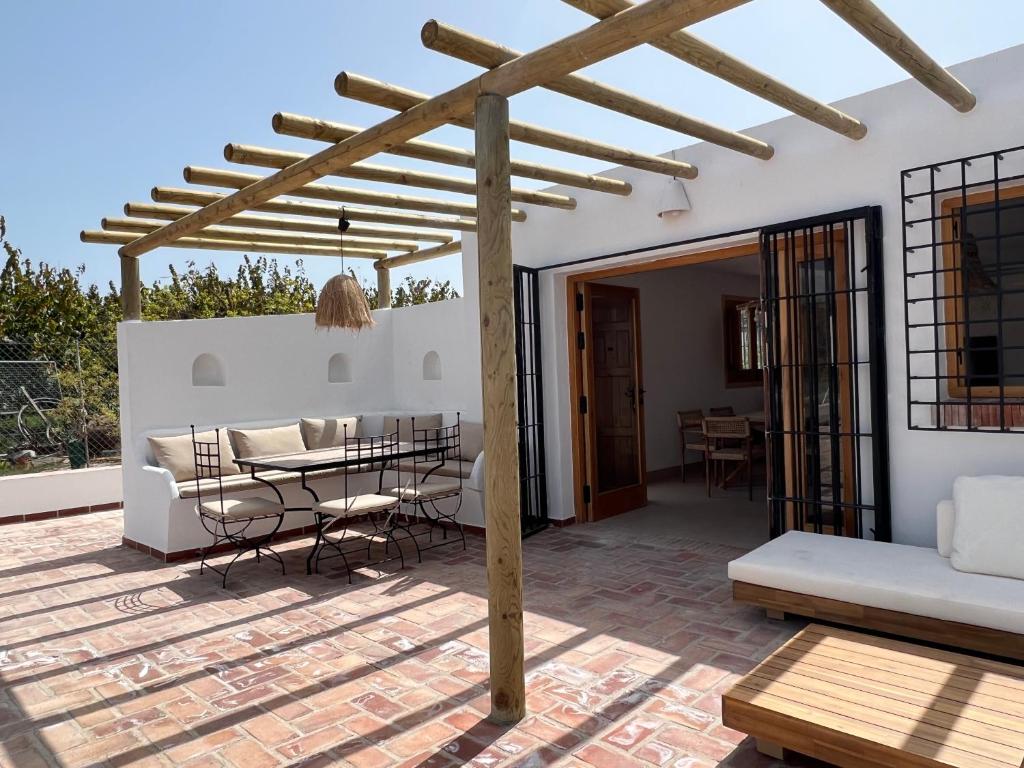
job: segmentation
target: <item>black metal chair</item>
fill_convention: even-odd
[[[266,556],[279,563],[284,574],[285,566],[280,556],[270,548],[270,543],[282,524],[285,511],[284,504],[279,492],[277,502],[258,497],[225,499],[222,479],[220,429],[214,429],[214,442],[197,440],[194,424],[191,428],[195,468],[197,493],[195,510],[203,526],[213,537],[213,544],[201,550],[200,575],[206,567],[222,576],[222,586],[226,588],[228,573],[236,561],[247,552],[254,551],[257,564]],[[208,556],[225,544],[232,544],[238,551],[222,570],[206,563]],[[258,520],[276,520],[269,532],[247,535],[249,528]],[[203,481],[216,478],[216,496],[212,499],[209,486],[204,500]]]
[[[393,469],[398,473],[397,460],[399,453],[398,432],[377,436],[348,438],[348,424],[343,426],[345,450],[361,460],[358,464],[342,467],[344,488],[343,497],[314,503],[313,507],[318,533],[311,559],[314,571],[318,572],[320,561],[340,557],[345,565],[350,584],[352,580],[352,571],[348,556],[362,551],[363,547],[345,549],[352,523],[366,519],[374,528],[367,534],[358,534],[368,540],[365,549],[368,560],[373,542],[383,535],[385,546],[385,554],[390,556],[390,545],[394,543],[403,569],[405,557],[394,531],[403,529],[416,544],[413,534],[395,518],[400,505],[399,499],[382,490],[385,469]],[[374,472],[378,472],[378,487],[375,493],[355,493],[350,491],[350,478]],[[322,555],[327,548],[334,550],[334,554]],[[327,534],[333,532],[334,537]]]
[[[465,550],[466,546],[465,532],[457,517],[462,505],[463,483],[461,472],[456,472],[454,477],[442,476],[436,473],[450,461],[461,467],[461,418],[457,413],[456,424],[447,427],[416,429],[415,418],[411,419],[412,446],[415,452],[412,457],[411,478],[404,486],[391,488],[384,492],[395,497],[412,509],[412,519],[415,524],[422,518],[429,527],[428,541],[431,546],[417,547],[419,556],[423,551],[448,543],[448,529],[455,528]],[[442,541],[433,545],[434,528],[441,528]],[[439,507],[438,502],[454,500]]]

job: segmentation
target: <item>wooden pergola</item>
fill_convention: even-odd
[[[819,125],[856,141],[868,133],[863,122],[796,90],[690,34],[684,28],[741,5],[750,0],[651,0],[635,6],[630,0],[562,0],[598,19],[592,26],[527,54],[432,20],[423,27],[422,40],[427,48],[485,67],[484,73],[442,94],[430,96],[345,71],[334,83],[339,95],[393,109],[398,113],[368,129],[284,112],[272,116],[276,133],[327,143],[311,155],[230,143],[224,149],[227,162],[276,169],[268,175],[186,166],[186,183],[233,190],[225,193],[161,187],[152,189],[153,203],[127,203],[123,217],[103,219],[101,231],[82,231],[83,242],[120,244],[124,319],[140,320],[139,257],[162,246],[299,255],[343,255],[374,260],[381,300],[390,301],[390,269],[460,252],[461,244],[448,232],[476,231],[478,240],[485,472],[485,500],[492,719],[514,722],[525,716],[522,563],[515,396],[516,378],[511,227],[528,216],[513,203],[573,210],[578,202],[568,195],[512,187],[512,176],[625,197],[633,191],[626,181],[510,158],[509,141],[514,140],[677,178],[695,179],[699,170],[690,164],[509,119],[508,97],[537,86],[767,161],[777,150],[766,143],[576,74],[576,70],[646,43]],[[870,0],[820,0],[930,90],[960,111],[972,110],[976,100],[967,88],[926,54]],[[391,194],[320,182],[325,177],[344,177],[475,196],[475,204],[431,196]],[[380,153],[475,169],[475,181],[443,173],[413,171],[364,161]],[[419,139],[424,134],[449,122],[475,131],[473,151]],[[340,248],[335,223],[342,203],[351,225]]]

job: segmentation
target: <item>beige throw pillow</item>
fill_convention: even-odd
[[[419,430],[440,428],[442,424],[442,416],[439,412],[434,414],[417,414],[398,416],[384,416],[384,434],[391,434],[398,430],[400,442],[413,442],[413,424],[411,420],[415,419],[415,430]]]
[[[247,458],[271,456],[304,452],[306,448],[299,425],[299,423],[279,427],[256,429],[229,429],[231,439],[237,450],[239,458]]]
[[[164,437],[148,437],[147,439],[155,461],[160,466],[170,471],[177,483],[196,479],[194,451],[191,432],[187,434]],[[239,474],[241,470],[234,462],[235,455],[229,440],[228,431],[222,429],[219,436],[220,452],[220,476]],[[212,430],[195,434],[197,441],[213,443],[216,439],[216,432]]]
[[[460,426],[460,444],[462,460],[468,462],[474,462],[483,451],[483,427],[482,423],[461,421]]]
[[[324,448],[339,447],[343,445],[346,438],[353,441],[358,435],[360,417],[356,416],[325,419],[313,418],[303,418],[300,423],[306,446],[309,450]]]

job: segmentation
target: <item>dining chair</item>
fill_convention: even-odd
[[[705,468],[707,497],[711,496],[712,473],[717,481],[720,475],[723,480],[728,476],[724,472],[724,465],[728,463],[738,464],[746,468],[748,483],[748,499],[752,499],[753,475],[753,446],[749,419],[745,417],[709,417],[704,419],[703,426],[705,445]]]
[[[681,479],[685,484],[686,478],[686,454],[688,450],[700,453],[703,460],[705,445],[702,434],[702,425],[704,414],[699,408],[693,410],[677,411],[676,415],[679,438],[681,470]]]
[[[340,557],[347,569],[349,584],[352,580],[352,569],[347,555],[362,551],[362,546],[345,549],[351,523],[366,520],[374,529],[367,534],[366,555],[369,559],[372,543],[383,537],[385,544],[385,553],[390,555],[390,545],[394,544],[404,569],[404,554],[394,532],[402,527],[395,524],[394,518],[400,504],[398,499],[384,492],[382,487],[386,470],[394,469],[401,485],[400,471],[396,466],[400,449],[398,431],[377,436],[348,436],[348,424],[344,424],[343,438],[346,452],[354,452],[360,463],[342,466],[343,495],[337,498],[316,501],[313,506],[318,535],[311,558],[314,572],[318,572],[320,561]],[[356,488],[366,483],[366,473],[378,473],[378,484],[375,492],[357,492]],[[334,549],[334,554],[323,557],[326,548]],[[410,533],[406,538],[413,538]]]
[[[212,441],[201,439],[203,435],[197,437],[194,424],[191,428],[196,486],[196,498],[195,511],[202,525],[213,537],[212,545],[201,549],[200,575],[207,568],[222,576],[222,587],[226,588],[228,573],[237,560],[247,552],[254,551],[257,564],[265,556],[279,563],[284,576],[285,566],[279,555],[269,545],[283,522],[285,507],[279,492],[277,502],[259,497],[237,498],[225,498],[222,477],[221,454],[221,429],[214,429]],[[207,556],[225,544],[230,544],[238,550],[234,557],[221,569],[207,563]],[[258,534],[249,534],[250,527],[259,520],[274,521],[271,529]],[[211,493],[211,487],[212,479],[216,479],[216,493]]]
[[[413,452],[410,481],[403,486],[389,489],[385,493],[392,495],[411,508],[413,519],[417,522],[421,517],[430,527],[428,542],[431,546],[417,548],[420,555],[422,550],[447,543],[449,528],[454,528],[466,550],[466,539],[462,524],[456,518],[461,508],[463,496],[463,479],[460,473],[455,477],[446,477],[434,474],[448,462],[461,463],[461,418],[457,413],[455,425],[418,429],[412,417]],[[442,542],[433,546],[434,529],[441,528]]]

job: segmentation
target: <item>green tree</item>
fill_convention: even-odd
[[[7,238],[6,221],[0,215],[0,239],[5,257],[0,282],[0,361],[4,349],[17,349],[19,358],[52,361],[63,396],[62,405],[51,414],[63,436],[88,436],[90,441],[114,447],[119,439],[116,328],[121,315],[121,295],[113,282],[102,287],[84,282],[85,265],[67,268],[29,260]],[[267,257],[245,257],[233,276],[224,277],[213,264],[201,268],[190,260],[181,271],[170,265],[170,279],[142,286],[142,315],[145,320],[164,320],[303,313],[315,311],[316,292],[299,260],[294,269]],[[459,297],[450,282],[408,276],[392,292],[392,306],[402,307]],[[9,449],[18,432],[0,419],[0,453]],[[377,287],[363,283],[362,287],[371,308],[378,307]]]

